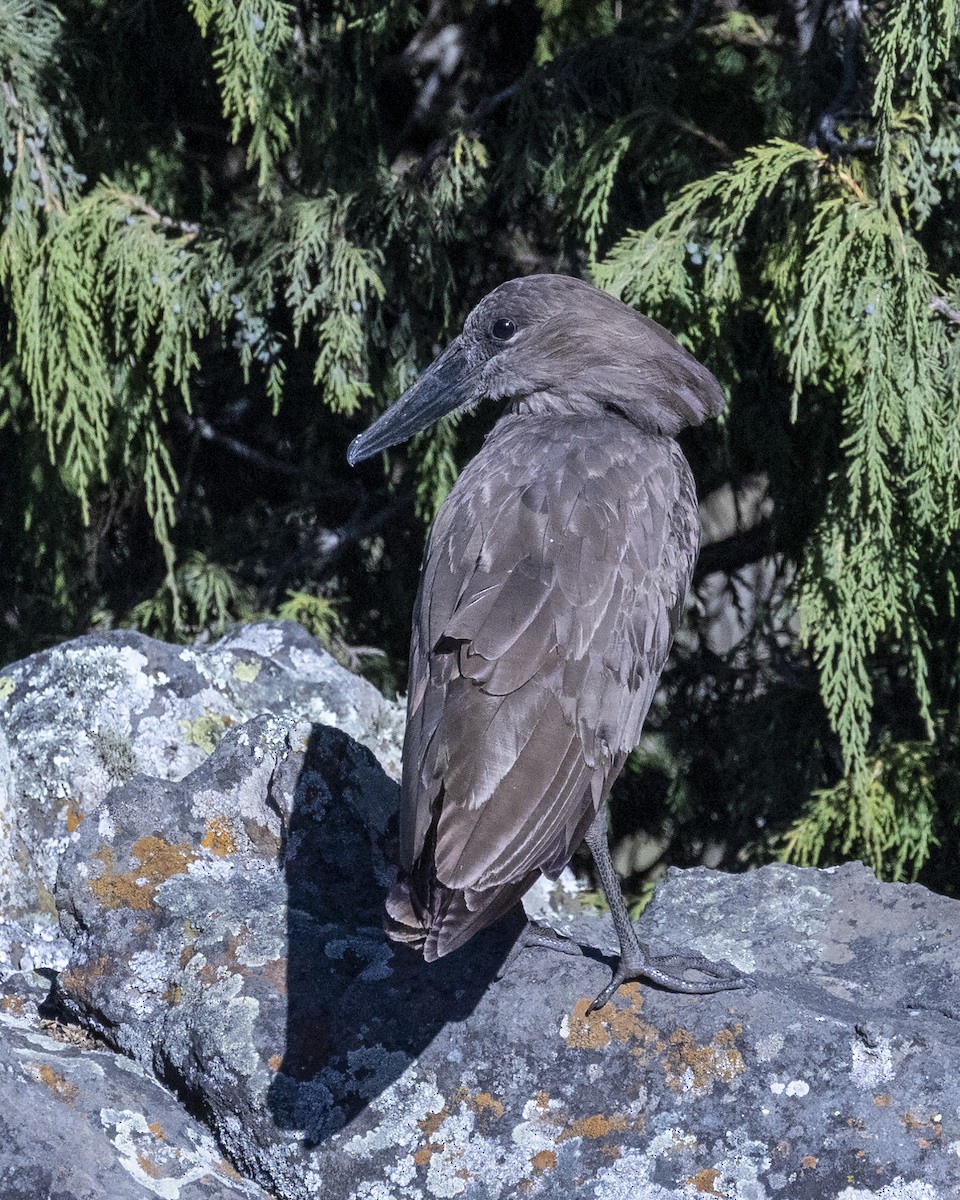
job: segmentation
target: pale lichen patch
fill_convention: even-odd
[[[234,666],[234,674],[236,678],[242,682],[249,683],[255,681],[261,671],[263,666],[262,662],[256,660],[238,661]]]
[[[206,712],[191,721],[180,720],[179,725],[183,732],[187,744],[196,746],[208,754],[212,754],[214,750],[228,728],[233,722],[233,717],[224,715]]]

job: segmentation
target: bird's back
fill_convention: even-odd
[[[414,616],[401,815],[400,877],[387,902],[388,933],[421,949],[428,961],[447,953],[511,907],[542,871],[553,876],[570,860],[639,735],[681,615],[698,548],[699,524],[693,479],[673,438],[642,433],[620,416],[598,412],[586,417],[508,415],[500,420],[443,505],[430,537]]]

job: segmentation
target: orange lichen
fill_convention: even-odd
[[[438,1112],[431,1112],[417,1122],[418,1126],[427,1138],[431,1138],[436,1134],[443,1123],[450,1114],[448,1106],[444,1105]]]
[[[89,1001],[92,997],[91,984],[95,981],[104,977],[113,966],[113,960],[106,956],[102,955],[85,963],[68,966],[61,977],[61,981],[65,992],[76,998]]]
[[[198,979],[206,986],[211,986],[221,979],[219,968],[212,963],[207,961],[200,969],[197,973]]]
[[[204,835],[200,843],[217,857],[224,857],[236,852],[237,845],[228,819],[224,816],[219,815],[212,818],[207,822]]]
[[[924,1120],[914,1115],[911,1110],[899,1118],[909,1134],[917,1135],[917,1143],[919,1148],[928,1149],[938,1140],[942,1137],[942,1120],[939,1116]]]
[[[548,1110],[550,1099],[549,1094],[546,1090],[538,1090],[536,1097],[536,1106],[542,1110]]]
[[[477,1114],[488,1112],[496,1117],[502,1117],[504,1113],[504,1104],[487,1092],[480,1092],[474,1096],[466,1098],[466,1102]]]
[[[685,1179],[685,1184],[693,1187],[697,1193],[720,1197],[727,1195],[716,1188],[716,1182],[721,1172],[714,1168],[704,1168],[696,1174]]]
[[[596,1012],[588,1012],[592,1002],[590,998],[578,998],[567,1022],[568,1029],[565,1037],[568,1047],[576,1049],[604,1049],[614,1040],[624,1046],[632,1040],[645,1045],[658,1040],[658,1034],[653,1026],[638,1018],[644,1002],[643,993],[637,983],[628,983],[621,988],[616,997],[626,999],[627,1005],[623,1008],[612,1001]]]
[[[273,1071],[279,1071],[282,1065],[283,1061],[282,1055],[278,1053],[274,1053],[268,1060],[268,1066]]]
[[[153,1122],[147,1125],[149,1130],[159,1141],[166,1141],[166,1135],[162,1126],[157,1122]]]
[[[875,1095],[873,1101],[876,1106],[882,1108],[889,1107],[892,1103],[892,1097],[889,1093]]]
[[[819,1160],[817,1156],[811,1155],[805,1155],[801,1160],[801,1167],[805,1169],[813,1169],[817,1167]]]
[[[13,995],[10,995],[0,998],[0,1011],[7,1013],[15,1017],[19,1017],[23,1016],[25,1009],[24,1001],[21,997]]]
[[[137,1158],[138,1164],[145,1174],[154,1179],[159,1179],[165,1177],[160,1167],[141,1153],[138,1153]]]
[[[232,1164],[226,1158],[221,1158],[216,1168],[219,1173],[237,1182],[242,1182],[243,1177]]]
[[[631,1124],[628,1118],[619,1114],[608,1117],[600,1113],[576,1120],[561,1133],[556,1141],[561,1142],[574,1137],[580,1137],[594,1140],[627,1130]]]
[[[555,1168],[557,1164],[557,1155],[554,1150],[544,1149],[534,1154],[531,1159],[531,1164],[535,1173],[539,1175]]]
[[[734,1042],[742,1031],[740,1024],[730,1028],[722,1028],[709,1043],[698,1045],[689,1031],[678,1027],[669,1037],[669,1047],[663,1057],[663,1066],[667,1086],[674,1091],[693,1089],[699,1091],[710,1087],[716,1082],[728,1083],[745,1071],[744,1059]]]
[[[196,856],[188,844],[173,845],[157,835],[140,837],[131,848],[131,855],[141,866],[122,873],[116,871],[113,849],[104,845],[93,857],[101,862],[103,868],[99,877],[91,881],[90,887],[99,902],[106,908],[126,907],[135,910],[144,910],[154,907],[157,888],[166,880],[177,874],[183,873]]]
[[[427,1166],[434,1154],[442,1152],[445,1148],[445,1143],[441,1142],[428,1142],[413,1153],[414,1162],[419,1166]]]
[[[268,961],[260,969],[260,974],[267,980],[278,995],[286,995],[288,991],[287,975],[288,969],[288,959],[284,957]]]
[[[66,829],[68,833],[73,833],[79,826],[84,819],[82,810],[77,802],[72,798],[67,805],[65,816]]]
[[[57,1098],[73,1105],[79,1093],[77,1087],[58,1073],[48,1064],[31,1065],[30,1070],[36,1080],[44,1085]]]

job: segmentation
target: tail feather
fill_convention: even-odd
[[[483,928],[507,913],[522,897],[539,875],[540,871],[535,871],[508,885],[479,891],[451,889],[435,880],[428,904],[423,904],[407,879],[401,878],[389,892],[385,905],[384,928],[390,939],[420,952],[426,961],[431,962],[455,950]]]

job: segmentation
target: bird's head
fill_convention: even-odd
[[[615,412],[645,432],[674,435],[685,427],[699,424],[723,410],[724,398],[716,379],[663,328],[603,291],[568,276],[535,275],[506,282],[487,295],[468,316],[462,332],[389,410],[350,443],[347,460],[353,465],[407,439],[449,413],[472,409],[484,400],[507,401],[521,410],[570,413]]]

